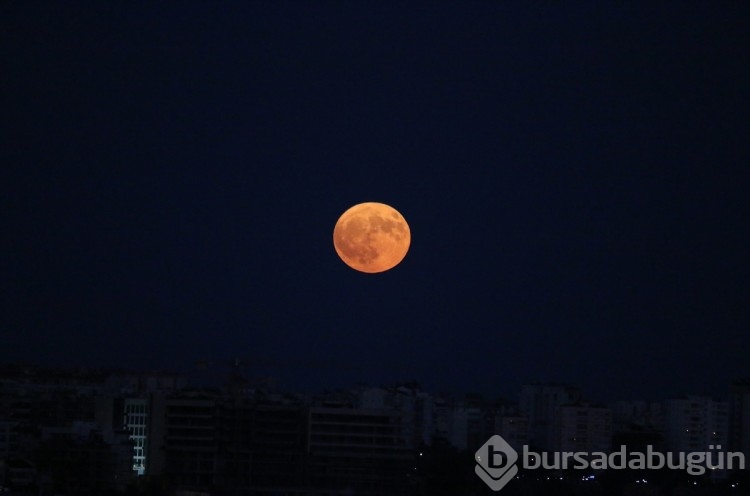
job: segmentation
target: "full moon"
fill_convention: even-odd
[[[344,212],[336,223],[333,234],[333,242],[337,253],[344,263],[356,270],[367,273],[377,273],[386,271],[398,265],[406,255],[410,245],[411,238],[409,226],[401,214],[391,206],[375,202],[368,202],[355,205]]]

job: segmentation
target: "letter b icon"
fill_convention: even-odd
[[[508,461],[508,457],[505,451],[499,450],[498,451],[494,445],[487,445],[487,456],[488,458],[487,462],[488,468],[495,469],[501,469],[506,466]]]
[[[475,453],[475,459],[477,463],[475,467],[475,472],[493,491],[498,491],[508,483],[518,472],[518,468],[515,464],[518,458],[517,452],[499,435],[494,435]]]

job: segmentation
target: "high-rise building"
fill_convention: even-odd
[[[669,399],[664,402],[664,413],[665,439],[668,451],[675,453],[729,451],[729,402],[717,401],[709,397],[689,395],[681,398]],[[711,470],[710,476],[718,480],[728,475],[726,470]]]
[[[355,404],[358,408],[366,410],[395,410],[401,412],[404,425],[404,434],[410,437],[414,446],[431,444],[435,430],[434,417],[434,402],[432,396],[424,392],[415,383],[393,387],[369,387],[361,389],[357,392],[357,400]]]
[[[523,385],[519,403],[520,411],[528,417],[528,432],[529,444],[537,449],[547,450],[554,449],[555,441],[557,437],[555,419],[560,405],[575,404],[581,400],[581,393],[579,389],[571,386],[556,384],[540,384]]]
[[[564,405],[560,406],[555,417],[556,435],[554,442],[554,449],[563,452],[607,452],[611,451],[612,429],[612,413],[610,409],[602,406],[596,406],[580,403],[581,404]]]
[[[308,450],[310,483],[312,487],[338,491],[346,490],[380,495],[395,494],[398,488],[403,487],[414,460],[414,447],[409,436],[404,434],[401,413],[393,410],[374,411],[346,408],[310,407],[308,424],[309,440]]]
[[[19,446],[17,427],[19,423],[15,421],[8,421],[0,420],[0,460],[5,460],[17,457],[18,456]]]
[[[306,450],[308,438],[306,430],[307,412],[302,404],[259,403],[246,398],[220,402],[218,412],[217,433],[218,457],[216,486],[222,489],[222,494],[245,494],[252,491],[281,494],[306,485]]]
[[[736,380],[732,382],[730,402],[730,450],[744,453],[746,459],[750,460],[750,379],[744,380]]]
[[[151,475],[162,475],[173,487],[194,490],[209,488],[216,484],[217,438],[217,396],[207,393],[198,392],[194,393],[183,393],[174,397],[156,393],[151,395],[149,415],[150,423],[148,433],[147,473]]]
[[[668,450],[677,452],[706,451],[710,445],[721,445],[724,450],[728,449],[728,402],[718,401],[708,397],[690,395],[685,397],[666,400],[664,410],[665,434]]]
[[[613,416],[613,432],[629,432],[633,431],[654,433],[663,431],[663,406],[661,402],[653,401],[635,400],[637,401],[617,401],[610,404]]]
[[[509,410],[505,412],[495,415],[495,426],[494,433],[498,434],[512,447],[520,453],[524,445],[528,445],[528,418],[520,413]]]
[[[451,444],[460,450],[465,450],[474,451],[484,444],[489,436],[486,429],[483,428],[484,411],[480,405],[474,402],[463,399],[461,400],[455,400],[451,409],[449,429],[450,436],[449,440]]]
[[[148,446],[148,435],[149,403],[147,398],[125,398],[123,403],[123,422],[124,428],[129,432],[129,438],[133,444],[133,458],[132,469],[137,475],[141,476],[146,473]]]

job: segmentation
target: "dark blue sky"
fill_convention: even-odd
[[[0,183],[3,240],[0,361],[191,370],[196,360],[261,359],[280,368],[256,367],[279,377],[283,387],[319,388],[416,378],[428,389],[472,390],[515,397],[523,383],[536,380],[571,381],[595,399],[658,397],[687,393],[724,395],[733,376],[750,376],[748,198],[750,179],[750,8],[746,2],[613,3],[609,2],[162,2],[9,2],[0,4],[0,114],[3,122]],[[412,228],[412,249],[397,269],[376,276],[356,273],[339,261],[331,243],[334,223],[345,208],[362,201],[387,202],[401,211]]]

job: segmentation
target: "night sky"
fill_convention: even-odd
[[[659,398],[688,393],[725,395],[732,377],[750,376],[749,195],[750,167],[750,2],[309,2],[4,2],[0,6],[0,220],[2,224],[0,362],[191,371],[201,359],[221,368],[235,357],[257,364],[246,372],[278,376],[282,389],[316,389],[417,379],[427,390],[474,391],[516,398],[524,382],[549,381],[576,383],[592,400]],[[355,272],[340,261],[332,245],[333,225],[346,208],[363,201],[379,201],[396,207],[410,224],[413,245],[403,262],[390,272],[372,275]]]

